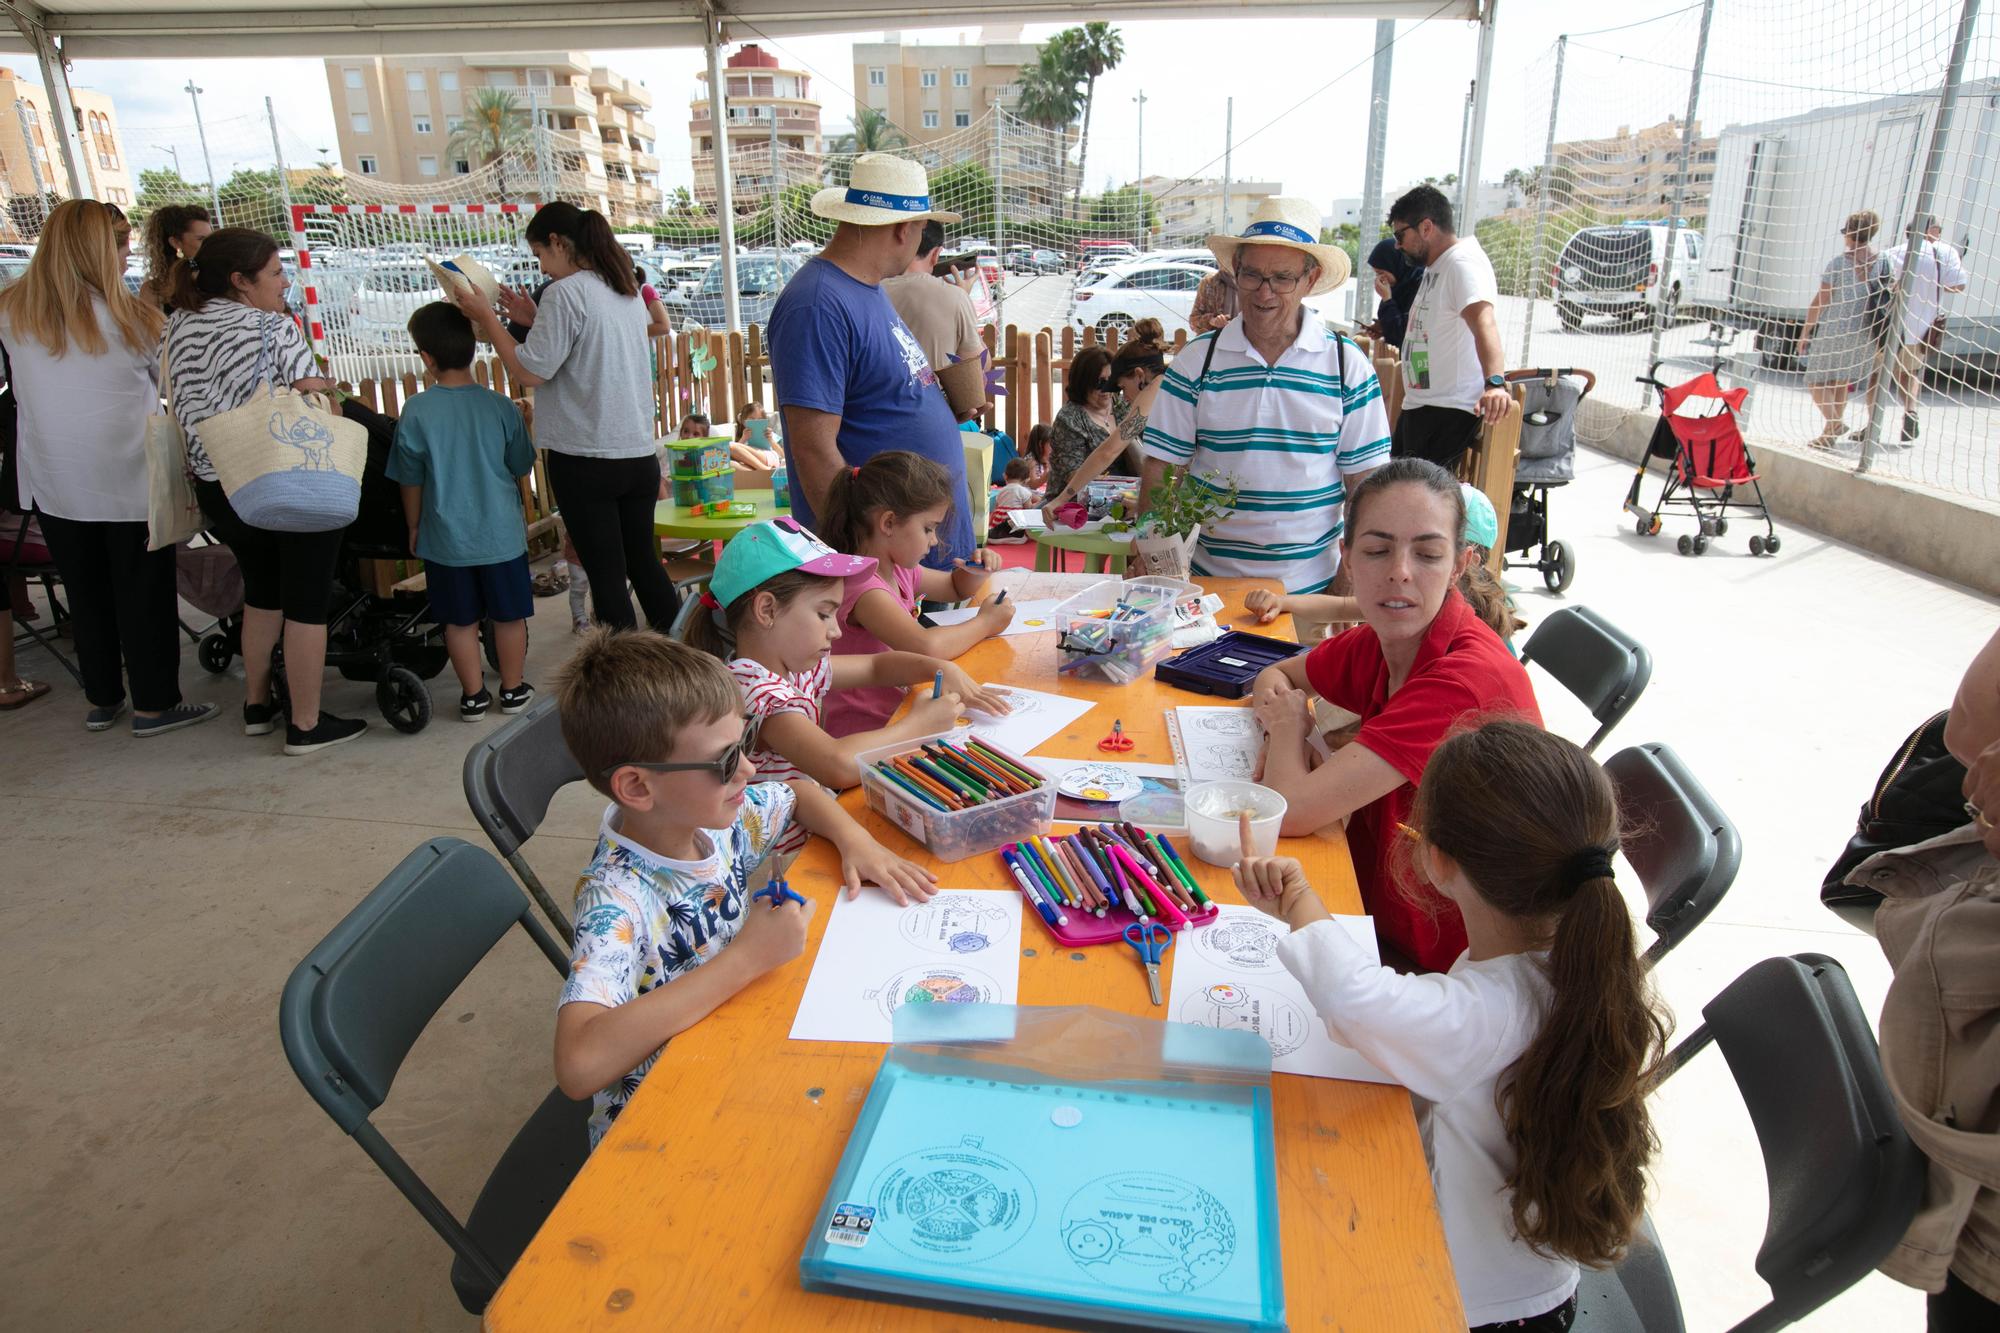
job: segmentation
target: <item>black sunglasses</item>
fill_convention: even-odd
[[[1112,392],[1116,387],[1114,382],[1110,377],[1100,378],[1096,385],[1097,391],[1104,392]]]
[[[761,719],[757,717],[745,718],[745,726],[740,740],[713,760],[694,762],[654,762],[626,761],[599,771],[598,778],[608,781],[613,773],[624,767],[632,767],[654,772],[706,771],[712,773],[718,783],[726,784],[733,778],[746,752],[753,751]]]

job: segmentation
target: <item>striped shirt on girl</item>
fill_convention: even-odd
[[[822,656],[808,672],[782,675],[751,659],[737,657],[728,664],[743,694],[747,713],[761,721],[785,713],[798,713],[817,726],[831,685],[830,657]],[[783,755],[762,745],[749,753],[759,781],[785,782],[812,779]],[[788,855],[803,846],[808,836],[803,826],[793,822],[773,850]]]

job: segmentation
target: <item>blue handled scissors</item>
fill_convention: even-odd
[[[1156,923],[1145,922],[1128,926],[1123,933],[1124,939],[1139,955],[1145,969],[1152,1003],[1157,1007],[1163,1004],[1160,986],[1158,965],[1173,941],[1172,934]]]
[[[780,906],[787,900],[803,906],[806,902],[805,898],[788,887],[788,881],[784,879],[774,879],[764,888],[753,893],[753,901],[769,897],[773,910]]]

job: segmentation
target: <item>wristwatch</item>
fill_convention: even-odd
[[[1491,388],[1504,388],[1507,382],[1503,374],[1494,374],[1486,377],[1484,382],[1486,387]]]

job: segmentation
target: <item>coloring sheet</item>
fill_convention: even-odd
[[[1005,637],[1055,631],[1057,627],[1051,614],[1064,598],[1051,597],[1027,601],[1013,602],[1016,608],[1015,615],[999,637]],[[978,614],[978,607],[965,607],[926,613],[933,623],[941,627],[961,624],[971,620]]]
[[[970,708],[965,712],[975,733],[1005,751],[1023,758],[1095,707],[1093,701],[998,684],[988,683],[987,688],[1007,696],[1013,710],[1003,718]]]
[[[992,592],[1007,591],[1010,601],[1022,602],[1046,599],[1059,601],[1084,591],[1112,576],[1101,573],[1077,573],[1043,572],[1026,569],[1010,568],[996,573],[987,585]]]
[[[853,900],[842,897],[835,902],[790,1034],[793,1039],[890,1043],[895,1009],[906,1003],[1015,1003],[1018,991],[1022,898],[1016,891],[952,890],[939,893],[928,902],[903,908],[872,887]]]
[[[1251,780],[1263,742],[1262,730],[1248,704],[1235,706],[1178,706],[1170,710],[1180,743],[1179,754],[1190,783],[1226,780]]]
[[[1214,922],[1177,935],[1171,952],[1172,972],[1168,1014],[1173,1020],[1208,1027],[1245,1029],[1263,1036],[1272,1049],[1274,1071],[1308,1076],[1385,1083],[1395,1082],[1354,1051],[1332,1040],[1299,983],[1277,958],[1277,944],[1290,930],[1285,923],[1248,906],[1225,904]],[[1379,957],[1372,917],[1335,915],[1334,920],[1373,958]]]

